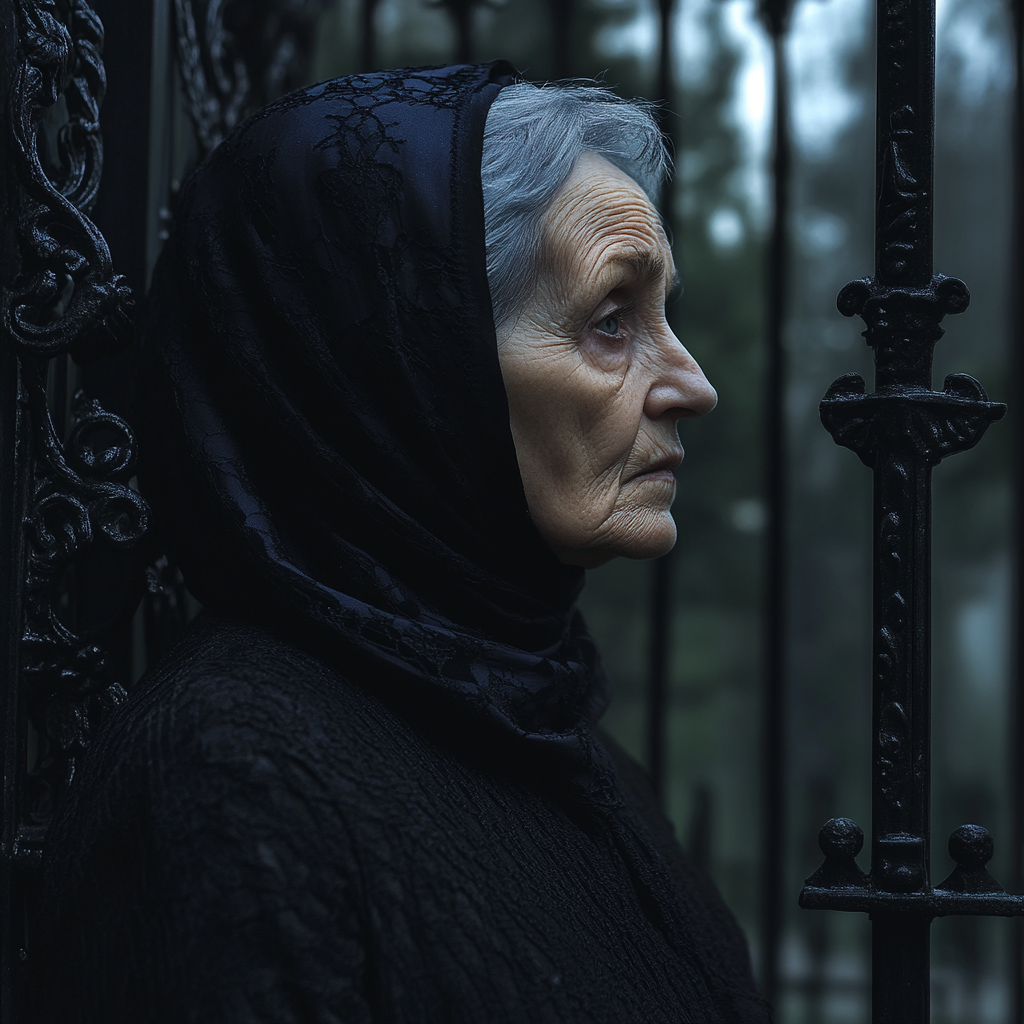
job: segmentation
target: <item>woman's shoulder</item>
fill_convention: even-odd
[[[373,804],[358,786],[360,754],[351,752],[357,729],[344,747],[346,701],[357,707],[359,696],[324,664],[261,629],[204,616],[135,688],[89,750],[55,818],[44,858],[40,964],[62,964],[60,975],[38,978],[43,1019],[71,1020],[70,1005],[89,1020],[298,1020],[280,949],[287,948],[311,988],[332,986],[354,1021],[365,1017],[357,982],[360,963],[358,844],[351,839],[350,823]],[[354,964],[355,974],[331,979],[328,960]],[[333,927],[325,931],[320,918],[331,907]]]
[[[261,627],[204,613],[153,670],[143,677],[102,729],[76,775],[59,828],[82,837],[97,830],[138,829],[142,822],[155,840],[166,840],[168,850],[182,846],[172,835],[227,824],[237,815],[239,827],[256,828],[264,816],[284,829],[311,814],[337,818],[337,825],[372,808],[375,781],[402,764],[401,748],[419,743],[414,729],[315,655]]]
[[[135,714],[148,714],[152,706],[172,704],[198,708],[207,705],[216,705],[232,698],[276,705],[279,709],[289,700],[303,702],[341,699],[350,688],[341,686],[338,674],[319,658],[275,632],[256,624],[203,611],[186,629],[169,651],[134,687],[128,705]]]
[[[188,628],[168,654],[136,684],[124,705],[102,731],[100,758],[112,748],[120,752],[156,761],[193,757],[230,761],[235,753],[250,761],[253,755],[268,748],[316,750],[329,742],[335,749],[378,745],[366,734],[394,730],[388,709],[311,652],[258,625],[203,612]]]

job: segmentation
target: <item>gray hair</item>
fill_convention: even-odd
[[[517,312],[536,287],[541,223],[547,207],[571,175],[580,156],[587,151],[599,155],[633,178],[656,205],[671,163],[650,101],[624,99],[588,80],[537,85],[523,81],[503,88],[491,105],[485,125],[481,171],[485,220],[486,265],[495,325],[500,326]]]

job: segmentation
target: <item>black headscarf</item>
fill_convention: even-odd
[[[673,945],[700,968],[726,1019],[747,1019],[735,1006],[758,1004],[749,992],[737,992],[689,933],[690,897],[675,888],[636,815],[625,809],[613,763],[592,729],[608,699],[594,644],[574,607],[583,571],[561,565],[530,521],[510,430],[487,283],[480,167],[486,111],[501,88],[517,79],[510,64],[388,71],[339,79],[294,94],[262,110],[221,144],[189,182],[178,210],[178,226],[155,272],[142,354],[140,483],[191,590],[207,606],[290,633],[363,687],[424,709],[440,703],[455,711],[470,747],[501,747],[519,769],[561,765],[561,784],[544,771],[546,784],[571,798],[620,850],[643,904]]]
[[[518,468],[499,365],[486,273],[480,163],[487,109],[502,86],[516,80],[511,65],[392,71],[337,80],[292,95],[261,112],[221,145],[190,182],[179,209],[179,223],[154,276],[143,354],[141,483],[191,590],[204,604],[303,632],[349,674],[436,689],[473,704],[517,734],[564,734],[603,704],[593,645],[572,609],[583,572],[560,565],[531,523]]]

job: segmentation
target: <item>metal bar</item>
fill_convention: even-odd
[[[548,5],[551,22],[551,36],[552,56],[551,65],[552,77],[557,79],[570,77],[572,68],[571,35],[575,4],[575,0],[549,0]]]
[[[890,892],[912,892],[929,886],[930,708],[930,468],[915,458],[879,462],[875,470],[874,621],[873,781],[872,790],[872,876],[877,887]],[[928,1021],[928,920],[909,924],[883,914],[873,917],[872,942],[874,1020],[909,1024]]]
[[[788,116],[788,78],[785,54],[785,39],[789,9],[785,0],[763,4],[762,13],[771,37],[773,57],[773,222],[768,252],[766,308],[767,362],[764,383],[765,506],[766,516],[762,610],[763,680],[761,718],[762,797],[760,899],[761,992],[770,1004],[777,1005],[780,992],[779,957],[784,919],[784,872],[786,837],[785,772],[785,692],[788,583],[786,498],[787,484],[785,421],[786,373],[784,339],[788,285],[788,233],[791,156]]]
[[[646,739],[648,768],[654,789],[659,798],[664,800],[666,784],[666,746],[668,707],[668,669],[670,653],[673,564],[671,551],[653,562],[651,580],[651,620],[648,672]],[[672,55],[672,31],[675,0],[659,0],[660,35],[657,86],[664,113],[661,126],[667,148],[673,154],[675,133],[672,118],[674,87]],[[673,211],[674,175],[670,174],[662,189],[660,205],[663,222],[671,231]]]
[[[3,717],[1,764],[3,786],[0,833],[0,1024],[19,1024],[23,1021],[25,985],[20,953],[25,947],[25,882],[15,863],[25,781],[26,750],[24,733],[25,712],[19,677],[22,612],[22,583],[25,573],[25,555],[21,522],[28,504],[28,431],[20,395],[19,367],[9,337],[3,337],[0,355],[0,561],[0,713]]]
[[[453,20],[456,33],[456,63],[467,64],[472,61],[472,18],[478,0],[449,0],[446,4],[449,13]]]
[[[24,990],[18,952],[24,945],[24,891],[14,861],[24,781],[25,750],[21,727],[24,717],[19,681],[19,649],[22,622],[21,583],[25,575],[21,525],[27,504],[27,456],[25,441],[24,411],[19,401],[19,371],[12,340],[0,325],[0,717],[0,771],[2,775],[2,797],[0,807],[0,1024],[19,1024],[23,1018],[20,998]],[[0,132],[5,141],[9,138],[10,92],[21,59],[17,51],[19,28],[13,0],[0,0]],[[10,225],[16,215],[18,183],[10,171],[10,160],[0,161],[0,225]],[[12,250],[3,244],[4,261],[0,269],[0,287],[6,284],[15,268],[6,264]]]
[[[872,872],[877,887],[890,891],[912,891],[928,887],[930,827],[930,592],[931,522],[930,466],[913,455],[905,459],[881,459],[875,466],[874,550]],[[875,280],[881,285],[924,288],[932,282],[935,0],[877,0],[876,203]],[[872,920],[872,1004],[874,1021],[910,1024],[929,1020],[929,922],[876,916]],[[876,349],[876,391],[884,387],[931,388],[932,345],[918,345],[917,359],[887,359]]]
[[[376,35],[375,16],[378,0],[361,0],[360,11],[360,69],[364,72],[375,70],[376,60]]]
[[[94,224],[105,234],[112,256],[135,294],[143,295],[145,290],[147,209],[149,182],[149,131],[152,55],[149,43],[153,36],[153,3],[136,0],[95,0],[93,7],[105,26],[104,61],[108,90],[103,109],[104,169],[93,213]],[[91,374],[83,386],[109,410],[121,414],[128,389],[128,378],[107,382],[105,373]]]
[[[666,784],[666,732],[668,705],[667,664],[669,655],[672,563],[670,553],[655,560],[652,566],[651,595],[651,620],[647,699],[646,738],[648,770],[654,790],[659,799],[664,803]]]
[[[135,294],[144,295],[147,281],[152,90],[154,3],[135,0],[94,0],[93,7],[104,24],[104,63],[108,88],[103,107],[104,164],[92,220],[108,242],[112,259]],[[99,634],[117,679],[131,680],[133,659],[130,610],[125,601],[125,567],[106,558],[79,569],[76,588],[80,615],[79,628]],[[80,367],[77,384],[108,411],[130,417],[134,352],[117,353]]]
[[[1011,888],[1015,893],[1024,889],[1024,0],[1012,0],[1011,9],[1014,25],[1015,80],[1013,114],[1013,208],[1010,297],[1011,389],[1015,412],[1012,421],[1012,464],[1015,522],[1014,547],[1015,575],[1012,617],[1014,642],[1011,705],[1010,768],[1011,858]],[[1012,927],[1011,946],[1011,1019],[1014,1024],[1024,1024],[1024,920],[1015,920]]]
[[[674,115],[675,71],[672,46],[676,0],[659,0],[659,38],[657,94],[663,105],[662,132],[669,152],[675,159],[676,151],[678,117]],[[662,192],[660,205],[662,216],[666,225],[672,226],[674,215],[674,187],[675,177],[673,172],[666,182]]]
[[[926,918],[876,914],[872,918],[872,1021],[896,1024],[927,1024],[929,1017],[929,939],[930,921]],[[902,977],[902,983],[892,984],[877,982],[894,974]]]
[[[935,8],[934,0],[877,0],[876,193],[875,280],[882,285],[924,288],[930,286],[932,274]],[[922,360],[913,383],[930,388],[931,346],[921,346]]]

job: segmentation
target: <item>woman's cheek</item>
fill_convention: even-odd
[[[595,337],[596,331],[583,338],[579,345],[579,351],[587,365],[602,372],[622,378],[628,370],[631,357],[631,347],[626,339]]]

